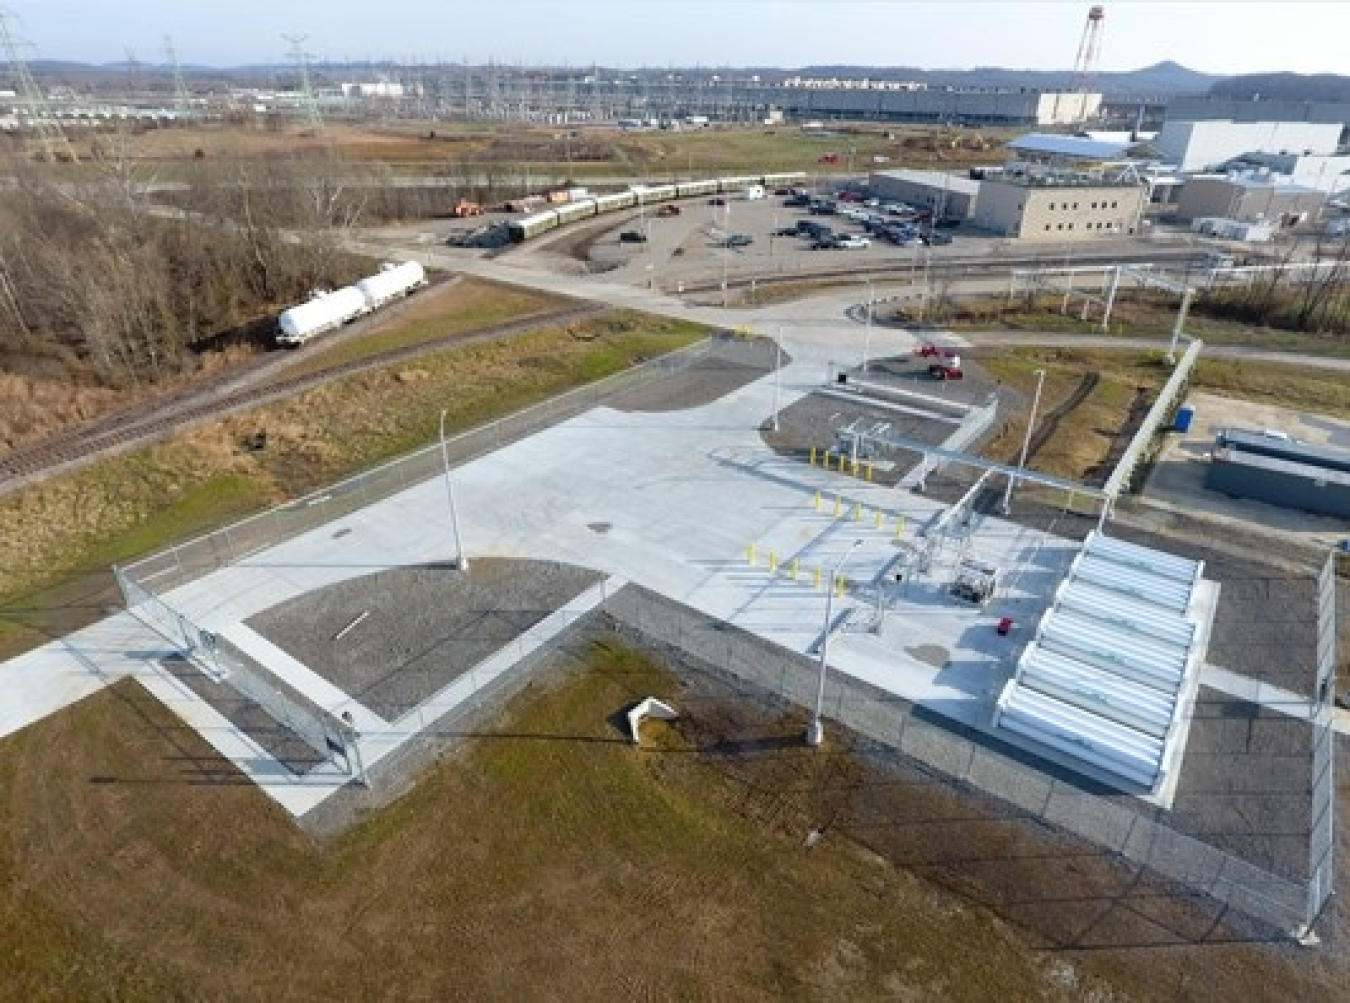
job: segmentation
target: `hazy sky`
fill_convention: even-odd
[[[143,64],[164,62],[164,35],[172,35],[182,62],[222,66],[286,61],[290,45],[282,35],[307,35],[304,47],[315,61],[357,59],[571,65],[652,66],[796,66],[829,63],[945,68],[996,67],[1069,70],[1073,64],[1090,4],[1079,2],[864,0],[397,0],[385,4],[371,0],[0,0],[14,16],[10,30],[28,44],[29,57],[108,62],[123,61],[130,49]],[[1280,0],[1108,1],[1098,69],[1128,71],[1170,58],[1194,69],[1221,74],[1277,70],[1350,73],[1350,0],[1291,2]]]

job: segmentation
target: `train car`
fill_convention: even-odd
[[[559,226],[583,219],[595,216],[597,212],[596,200],[591,198],[574,202],[566,203],[557,207],[555,211]]]
[[[283,311],[278,318],[276,340],[278,344],[292,347],[299,346],[311,339],[351,321],[369,312],[366,297],[356,286],[348,286],[335,291],[321,294],[306,302]]]
[[[776,188],[791,187],[802,184],[807,176],[805,172],[786,172],[788,173],[766,174],[763,178],[763,185],[771,191]]]
[[[639,195],[641,204],[649,204],[672,200],[678,197],[677,186],[673,184],[645,186],[635,187],[634,191]]]
[[[633,191],[624,191],[597,196],[594,200],[597,206],[597,213],[602,214],[636,206],[640,204],[639,195]]]
[[[367,309],[374,310],[394,300],[407,295],[416,289],[426,285],[425,271],[420,263],[412,261],[396,265],[387,265],[377,274],[361,280],[355,286],[365,298]]]
[[[755,176],[733,177],[718,179],[718,192],[724,194],[738,194],[747,187],[760,184],[762,180],[762,175]]]
[[[689,198],[717,194],[719,190],[718,181],[713,179],[698,180],[676,183],[677,198]]]
[[[560,223],[556,209],[548,209],[519,219],[510,221],[508,225],[508,229],[512,240],[518,242],[531,239],[558,227]]]

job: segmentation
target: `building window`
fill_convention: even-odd
[[[1114,209],[1118,207],[1118,202],[1113,200],[1110,207]]]
[[[1046,223],[1044,228],[1047,232],[1051,230],[1051,224]]]
[[[1094,210],[1098,207],[1096,202],[1092,202],[1089,207]]]
[[[1074,228],[1074,223],[1070,221],[1067,225],[1068,230],[1073,230]]]
[[[1048,209],[1052,211],[1055,209],[1055,205],[1052,201],[1048,206]]]
[[[1063,230],[1064,226],[1064,223],[1060,223],[1056,225],[1058,230]]]
[[[1079,207],[1079,203],[1075,202],[1074,204],[1073,202],[1073,209],[1077,211]]]

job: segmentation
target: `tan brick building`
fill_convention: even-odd
[[[971,223],[992,233],[1029,240],[1055,241],[1100,239],[1135,233],[1147,198],[1147,187],[1137,183],[1039,178],[999,179],[983,180]]]

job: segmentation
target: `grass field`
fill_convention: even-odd
[[[409,794],[329,844],[317,845],[138,686],[127,682],[0,743],[0,849],[0,999],[301,999],[1059,1000],[1332,998],[1338,966],[1279,948],[1230,942],[1221,925],[1173,931],[1158,925],[1166,890],[1140,886],[1106,895],[1089,858],[1066,854],[931,783],[901,781],[860,759],[841,733],[819,752],[800,745],[801,715],[779,714],[707,681],[678,683],[659,664],[615,641],[573,642],[569,681],[526,691],[491,729],[427,774]],[[640,751],[610,721],[636,699],[653,694],[669,698],[689,716],[675,724],[649,723]],[[1067,867],[1083,882],[1073,902],[1050,901],[1034,887],[1038,869]],[[1030,919],[1039,910],[1057,913],[1059,935],[1048,939]],[[805,834],[824,825],[825,839],[807,850]]]

